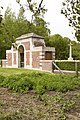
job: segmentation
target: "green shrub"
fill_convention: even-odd
[[[1,83],[5,80],[5,76],[1,75],[0,76],[0,83]]]
[[[69,90],[71,90],[80,89],[80,78],[77,78],[73,76],[65,75],[56,75],[54,74],[41,72],[37,71],[35,71],[31,72],[33,71],[30,72],[19,74],[10,75],[9,77],[9,75],[7,76],[0,75],[0,86],[2,87],[6,87],[17,92],[26,92],[30,90],[32,90],[37,93],[41,95],[42,94],[46,92],[44,91],[56,91],[65,92]]]
[[[37,85],[34,89],[36,93],[39,93],[37,94],[42,95],[44,92],[45,94],[45,89],[43,85]]]
[[[7,88],[12,89],[17,92],[22,92],[27,90],[31,90],[33,86],[33,82],[31,81],[30,77],[26,76],[26,74],[24,74],[18,75],[20,74],[16,75],[7,76],[5,79],[1,84],[1,86],[5,87],[9,87]]]
[[[1,83],[1,86],[10,88],[11,89],[15,86],[15,82],[18,80],[19,80],[19,76],[17,75],[12,75],[10,76],[6,76],[5,80]]]
[[[27,90],[32,90],[33,88],[33,81],[30,79],[32,78],[30,78],[26,76],[20,79],[20,80],[16,82],[17,90],[17,91],[22,92],[29,91]]]

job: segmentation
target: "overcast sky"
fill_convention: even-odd
[[[47,13],[45,15],[45,20],[50,23],[49,27],[51,31],[52,36],[54,34],[60,34],[61,36],[70,38],[72,41],[74,39],[74,35],[72,34],[73,30],[73,29],[68,26],[68,21],[65,17],[65,16],[60,13],[62,6],[62,2],[65,0],[44,0],[43,6],[45,3],[46,8],[48,9]],[[16,12],[19,10],[19,6],[16,2],[16,0],[0,0],[0,6],[1,4],[4,8],[5,9],[6,9],[8,5]],[[26,0],[23,0],[21,1],[25,3]],[[39,0],[34,0],[37,1],[41,1]],[[3,12],[3,11],[4,10],[0,11]],[[28,15],[29,17],[29,14]]]

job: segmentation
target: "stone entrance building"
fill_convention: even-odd
[[[55,58],[55,48],[51,47],[46,47],[45,45],[44,38],[41,36],[39,36],[33,33],[28,33],[30,34],[23,35],[17,38],[15,43],[12,44],[11,50],[6,50],[6,60],[2,60],[2,65],[3,67],[12,68],[20,68],[33,69],[40,70],[51,71],[52,73],[52,62]]]

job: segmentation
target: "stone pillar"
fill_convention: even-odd
[[[42,62],[45,58],[45,52],[44,51],[40,51],[40,57],[39,55],[40,63],[40,70],[42,70]]]
[[[18,69],[18,48],[16,51],[16,66]]]
[[[24,49],[24,68],[26,68],[26,49]]]
[[[11,50],[12,52],[12,68],[14,63],[13,62],[14,61],[13,58],[13,44]]]
[[[32,69],[32,52],[33,48],[32,39],[31,37],[30,44],[30,66]]]
[[[69,45],[70,47],[69,56],[68,60],[73,60],[72,55],[72,47],[71,40]]]

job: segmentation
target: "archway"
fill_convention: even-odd
[[[24,67],[24,48],[21,44],[18,49],[18,66],[19,68]]]

